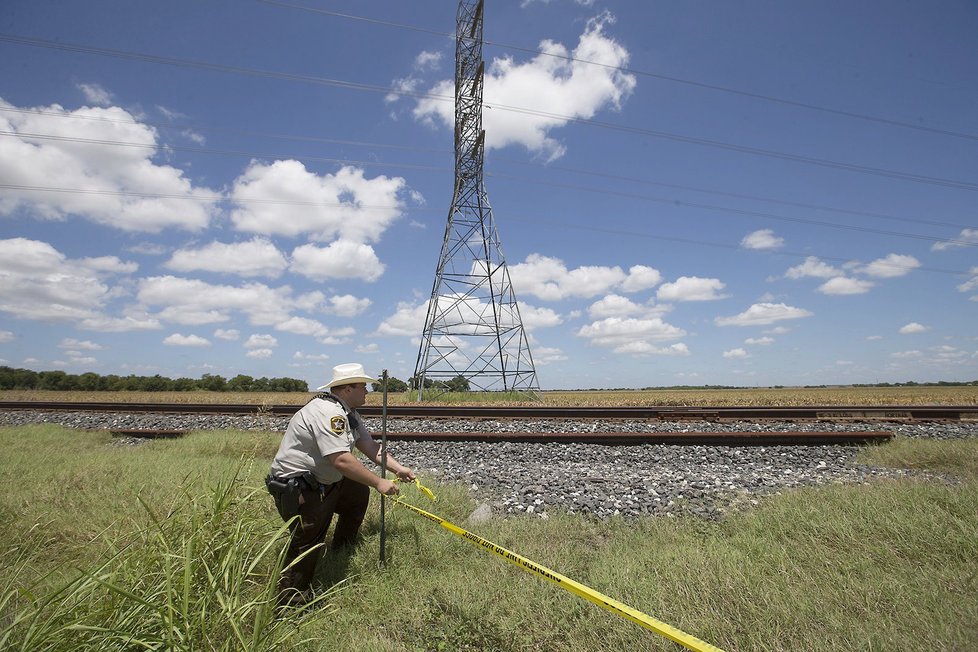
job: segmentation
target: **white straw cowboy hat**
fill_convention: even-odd
[[[328,384],[318,387],[317,390],[327,390],[339,385],[358,383],[371,383],[378,382],[377,379],[366,375],[364,368],[362,364],[354,363],[336,365],[332,370],[333,376],[331,380]]]

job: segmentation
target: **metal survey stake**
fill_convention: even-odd
[[[382,373],[382,413],[381,436],[381,478],[386,479],[387,446],[387,424],[388,372],[385,368]],[[385,545],[386,541],[385,520],[385,496],[381,493],[380,504],[380,543],[379,560],[382,567],[386,564]]]

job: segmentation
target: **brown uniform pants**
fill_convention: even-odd
[[[369,487],[344,477],[342,480],[326,487],[324,492],[303,487],[299,495],[298,518],[290,524],[291,540],[285,556],[285,567],[279,585],[280,592],[291,588],[303,592],[311,584],[317,564],[322,554],[322,549],[315,550],[293,564],[298,557],[318,544],[324,542],[334,514],[338,517],[331,544],[331,551],[354,544],[369,503]],[[295,515],[284,513],[279,513],[287,520]]]

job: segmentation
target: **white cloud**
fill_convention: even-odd
[[[651,288],[659,284],[662,278],[660,272],[656,269],[646,266],[640,265],[636,265],[629,268],[628,275],[621,284],[621,290],[625,292],[636,292]]]
[[[635,76],[622,71],[629,61],[629,53],[622,45],[604,34],[604,28],[614,22],[613,16],[606,12],[588,21],[576,47],[572,52],[557,42],[546,40],[539,45],[543,53],[521,64],[508,57],[493,60],[488,66],[484,78],[484,121],[488,148],[499,148],[516,143],[548,160],[555,160],[565,153],[565,147],[550,135],[553,130],[563,126],[571,119],[589,119],[605,108],[618,109],[637,84]],[[437,122],[454,129],[454,81],[446,80],[434,85],[414,108],[415,119],[433,124]],[[604,65],[594,65],[583,61],[597,62]],[[514,106],[521,111],[505,110]]]
[[[356,353],[367,354],[373,354],[379,352],[379,345],[375,343],[371,343],[369,344],[356,346],[354,350]]]
[[[244,277],[265,276],[276,278],[289,266],[286,259],[273,243],[265,238],[256,237],[248,241],[228,244],[215,241],[200,248],[187,248],[176,251],[164,266],[177,272],[204,271],[239,275]]]
[[[188,335],[186,336],[178,333],[174,333],[164,339],[163,344],[170,346],[204,347],[210,346],[212,344],[206,339],[196,335]]]
[[[748,345],[753,345],[764,346],[769,345],[775,342],[774,338],[764,336],[760,338],[747,338],[744,343]]]
[[[908,350],[910,351],[895,352],[891,354],[891,357],[898,359],[918,359],[923,357],[923,353],[918,350]]]
[[[617,317],[625,317],[635,315],[643,312],[644,308],[640,305],[625,297],[615,294],[610,294],[595,302],[588,307],[588,313],[592,318]]]
[[[592,345],[611,348],[616,352],[625,353],[665,354],[666,350],[654,346],[649,342],[677,339],[687,334],[683,329],[669,324],[658,317],[641,319],[631,318],[609,317],[581,327],[576,334],[591,341]],[[670,354],[680,354],[684,347],[670,349]]]
[[[100,106],[107,106],[111,104],[113,100],[112,94],[99,84],[91,83],[79,83],[75,85],[83,94],[87,102]]]
[[[13,332],[4,330],[0,330],[0,343],[4,343],[14,341],[16,338]]]
[[[969,292],[978,289],[978,267],[972,267],[969,272],[972,276],[969,280],[957,286],[957,290],[960,292]],[[972,297],[972,301],[976,299],[976,297]]]
[[[533,358],[534,366],[545,366],[553,363],[567,360],[568,356],[559,348],[553,347],[531,347],[531,354]]]
[[[785,276],[791,279],[798,279],[807,277],[824,278],[829,278],[842,275],[842,271],[834,267],[823,262],[819,258],[812,256],[808,256],[804,263],[790,268],[786,271]]]
[[[910,322],[899,329],[899,334],[915,334],[924,332],[929,330],[929,327],[916,322]]]
[[[74,321],[84,326],[86,320],[107,319],[103,312],[117,293],[116,289],[107,284],[105,278],[117,274],[124,274],[134,269],[133,263],[124,263],[113,257],[70,259],[48,243],[22,238],[0,240],[0,310],[16,317],[46,321]]]
[[[292,290],[287,286],[272,288],[260,283],[249,283],[239,286],[210,284],[200,280],[180,278],[169,276],[149,277],[140,281],[137,296],[144,306],[162,306],[158,318],[177,323],[211,323],[228,320],[232,312],[238,311],[247,315],[252,325],[273,325],[280,322],[295,309],[300,301],[292,297]]]
[[[370,245],[344,240],[337,240],[324,247],[311,244],[301,245],[293,250],[290,270],[305,277],[318,281],[341,278],[350,278],[373,282],[380,278],[385,268]]]
[[[270,164],[254,161],[234,182],[229,196],[236,205],[229,216],[237,229],[262,235],[305,236],[315,241],[328,241],[336,238],[357,243],[376,241],[403,212],[399,194],[405,187],[404,178],[379,176],[367,180],[362,169],[346,166],[334,174],[318,175],[307,170],[301,162],[293,160],[280,160]]]
[[[954,248],[963,247],[970,245],[978,245],[978,229],[968,228],[964,228],[956,239],[952,241],[939,242],[932,245],[931,250],[936,251],[941,251]]]
[[[718,294],[726,285],[718,279],[682,276],[672,283],[664,283],[658,290],[656,296],[661,301],[708,301],[722,299],[728,295]]]
[[[293,359],[312,362],[322,362],[326,361],[331,357],[327,354],[306,354],[300,351],[296,351],[293,355]]]
[[[890,278],[903,276],[909,273],[913,270],[921,266],[920,261],[913,256],[907,255],[895,254],[891,253],[885,257],[875,260],[860,268],[858,272],[877,278]]]
[[[367,298],[359,298],[348,294],[346,295],[336,295],[329,298],[328,302],[329,306],[328,311],[333,314],[343,317],[354,317],[365,311],[373,302]]]
[[[754,250],[767,250],[776,249],[782,247],[784,243],[784,239],[774,234],[773,230],[769,229],[760,229],[752,232],[743,238],[740,243],[743,248]]]
[[[637,356],[683,356],[690,355],[690,351],[685,343],[676,343],[668,346],[662,347],[651,344],[645,341],[637,341],[623,344],[614,349],[615,353]]]
[[[246,357],[257,359],[267,359],[273,355],[273,351],[271,349],[261,348],[256,349],[252,349],[245,353]]]
[[[552,327],[561,324],[563,320],[559,313],[549,308],[537,307],[532,306],[523,302],[518,302],[518,307],[520,315],[520,319],[525,331],[530,332],[540,328]]]
[[[781,320],[802,318],[811,316],[815,314],[807,310],[787,305],[783,303],[756,303],[740,314],[730,317],[719,317],[715,319],[715,323],[720,326],[727,326],[731,325],[738,326],[767,325]]]
[[[252,349],[257,349],[261,348],[268,349],[275,347],[278,343],[277,339],[273,336],[268,334],[253,334],[241,345],[245,348]]]
[[[56,104],[18,112],[0,112],[0,129],[16,135],[0,138],[0,178],[12,186],[70,189],[78,192],[48,192],[9,188],[0,196],[0,215],[8,215],[18,210],[37,219],[56,220],[78,217],[125,231],[157,233],[166,228],[197,230],[207,227],[217,210],[214,202],[221,196],[210,189],[195,186],[176,168],[152,162],[159,149],[156,129],[138,122],[134,116],[120,108],[83,107],[71,112]],[[132,144],[126,148],[111,144],[117,142]],[[0,98],[0,106],[14,107]]]
[[[587,298],[601,294],[622,283],[627,277],[620,267],[583,266],[569,271],[560,259],[531,253],[524,262],[509,267],[511,277],[515,292],[520,296],[529,294],[548,301],[556,301],[572,297]]]
[[[742,359],[749,358],[750,354],[742,348],[735,348],[722,353],[722,357],[729,359]]]
[[[837,277],[829,280],[817,288],[818,292],[828,295],[847,295],[862,294],[868,292],[875,284],[870,281],[845,277]]]
[[[221,328],[215,330],[213,334],[216,338],[228,341],[234,341],[238,340],[240,336],[240,332],[235,329],[219,329]]]
[[[65,338],[58,344],[58,348],[69,349],[90,350],[92,351],[103,350],[104,346],[87,340],[82,341],[72,338]]]
[[[427,300],[416,306],[406,302],[398,303],[394,314],[384,320],[378,327],[376,333],[379,335],[420,337],[424,327],[429,303]]]
[[[415,69],[420,70],[425,70],[437,68],[439,66],[443,56],[442,52],[430,51],[423,51],[415,57],[414,64]]]

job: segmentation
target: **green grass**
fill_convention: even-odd
[[[0,649],[255,649],[399,651],[456,650],[676,650],[677,646],[509,564],[403,508],[387,504],[387,565],[378,565],[379,523],[376,495],[363,530],[363,544],[351,555],[327,558],[316,580],[325,597],[317,608],[275,619],[269,603],[282,544],[281,523],[260,483],[279,438],[269,433],[209,432],[133,447],[118,447],[105,435],[44,426],[0,430],[0,479],[7,489],[0,497],[0,573],[8,590],[0,589]],[[463,487],[430,485],[440,497],[435,504],[407,487],[404,498],[479,535],[726,650],[978,650],[978,443],[900,440],[863,450],[861,462],[915,468],[956,476],[957,483],[923,479],[878,481],[864,486],[837,485],[787,492],[715,523],[691,519],[598,520],[575,515],[499,518],[471,527],[464,520],[476,505]]]

